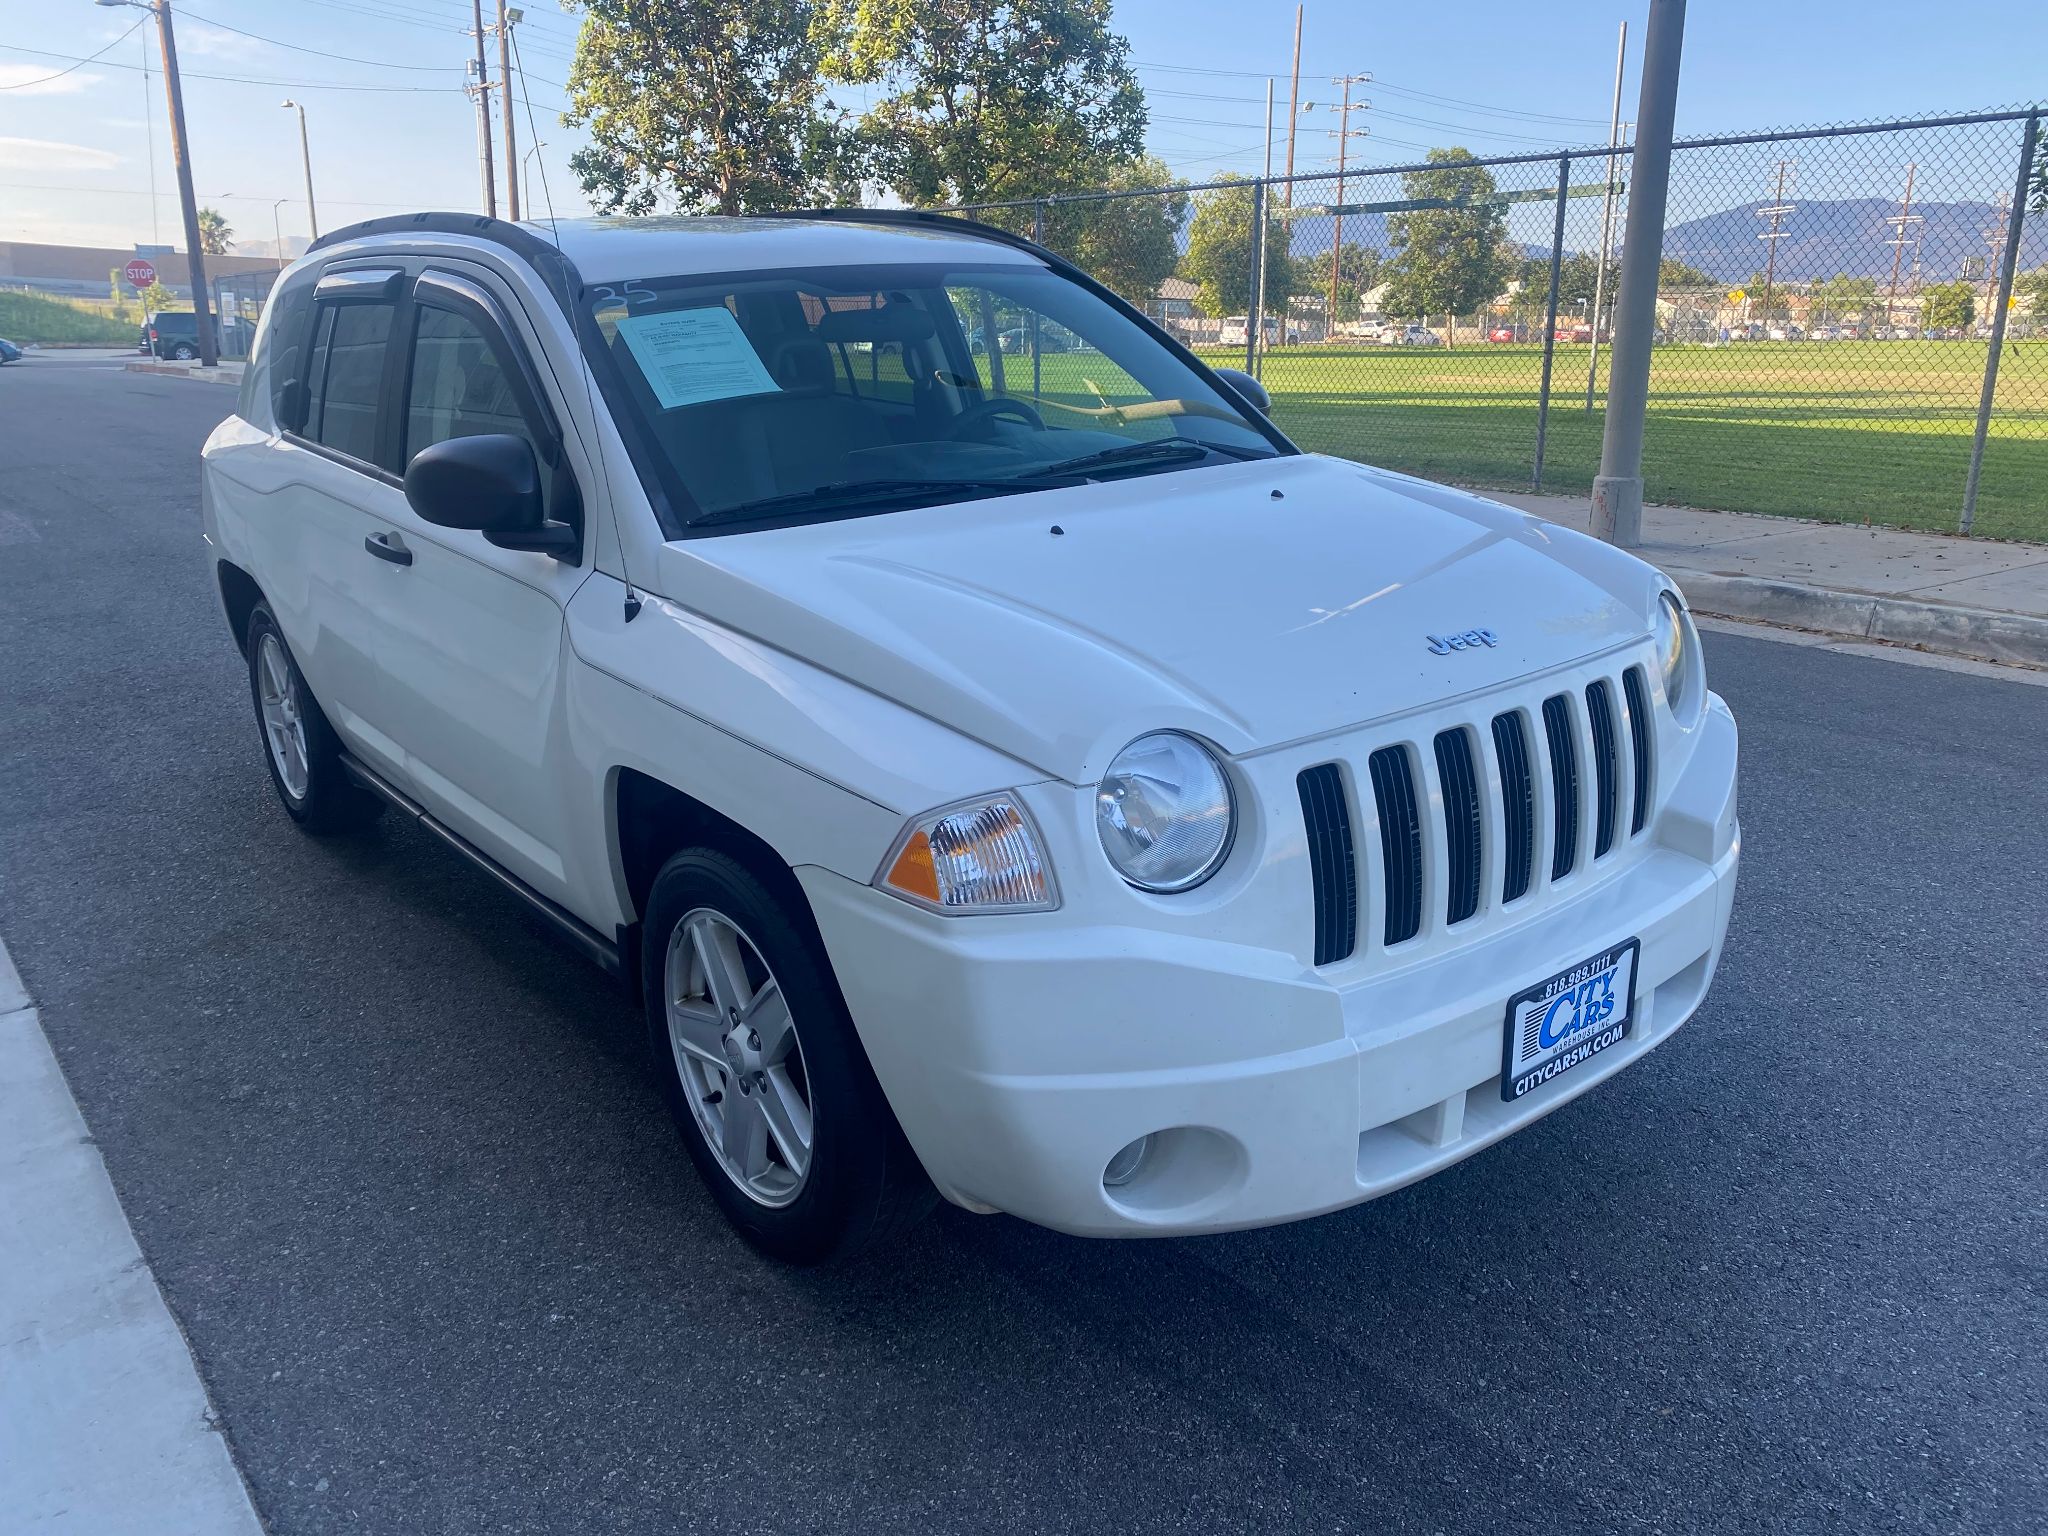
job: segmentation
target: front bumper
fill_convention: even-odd
[[[1582,1093],[1652,1050],[1690,1017],[1708,990],[1727,930],[1739,863],[1734,722],[1717,700],[1699,727],[1704,735],[1662,807],[1663,836],[1614,876],[1483,939],[1339,985],[1288,953],[1145,928],[1073,926],[1058,912],[1017,919],[940,918],[820,868],[799,871],[863,1043],[902,1126],[935,1183],[954,1202],[1089,1236],[1226,1231],[1316,1215],[1388,1193],[1470,1155]],[[1632,936],[1640,939],[1634,1028],[1623,1042],[1510,1104],[1498,1092],[1505,1004],[1512,993]],[[1136,1178],[1106,1189],[1104,1164],[1129,1142],[1150,1133],[1156,1140]]]

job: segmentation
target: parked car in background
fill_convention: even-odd
[[[147,317],[143,330],[144,350],[159,358],[169,360],[192,360],[200,356],[198,322],[195,311],[155,311]]]
[[[7,339],[0,338],[0,364],[18,361],[24,356],[22,349]]]
[[[1249,375],[1204,366],[1067,261],[1005,231],[902,209],[821,216],[564,222],[548,230],[458,215],[398,215],[327,234],[277,281],[237,405],[203,448],[202,544],[281,812],[308,833],[343,834],[383,811],[435,834],[386,842],[374,862],[445,844],[625,986],[642,1018],[643,1058],[712,1197],[744,1237],[785,1260],[819,1261],[900,1232],[934,1197],[1097,1237],[1227,1231],[1321,1214],[1402,1189],[1532,1124],[1669,1041],[1705,999],[1727,932],[1738,867],[1737,736],[1677,587],[1630,553],[1466,492],[1299,450],[1267,417],[1268,395]],[[1031,368],[979,369],[967,326],[996,313],[1042,315],[1102,355],[1092,401],[1033,387]],[[1578,1116],[1524,1160],[1516,1201],[1579,1241],[1581,1172],[1614,1164],[1597,1116]],[[1686,1199],[1685,1124],[1671,1123],[1657,1175],[1605,1188],[1647,1225]],[[915,397],[839,355],[853,341],[898,352]],[[675,1165],[625,1134],[648,1180]]]
[[[1487,331],[1487,340],[1491,343],[1512,343],[1522,340],[1518,327],[1511,325],[1495,325]]]
[[[1290,323],[1283,336],[1281,318],[1274,315],[1264,315],[1262,319],[1262,331],[1266,345],[1297,344],[1304,340],[1304,333],[1299,327]],[[1219,343],[1228,346],[1244,346],[1249,339],[1250,319],[1245,315],[1226,317],[1219,325]]]
[[[1389,346],[1433,347],[1442,344],[1441,337],[1421,324],[1409,324],[1385,329],[1379,337],[1379,344]]]

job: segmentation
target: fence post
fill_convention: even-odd
[[[2000,359],[2024,219],[2029,177],[2039,137],[2040,117],[2038,111],[2027,118],[2011,207],[2010,219],[1998,274],[1991,333],[1960,520],[1960,533],[1972,534],[1976,501],[1989,421],[1994,402]]]
[[[1258,343],[1262,335],[1263,324],[1262,305],[1263,300],[1262,279],[1264,260],[1267,184],[1262,180],[1253,183],[1252,233],[1245,370],[1249,374],[1257,367]]]
[[[1535,450],[1531,489],[1535,492],[1541,492],[1554,355],[1555,337],[1566,207],[1569,190],[1570,156],[1566,153],[1558,159],[1558,182],[1555,206],[1552,249],[1549,270]]]
[[[1031,333],[1034,400],[1042,399],[1042,359],[1040,325],[1040,317],[1035,308],[1031,312]],[[1045,205],[1043,201],[1033,203],[1032,238],[1034,244],[1043,245]]]

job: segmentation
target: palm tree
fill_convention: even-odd
[[[209,255],[225,255],[235,232],[218,210],[210,207],[199,209],[198,220],[202,250]]]

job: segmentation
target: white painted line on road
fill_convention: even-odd
[[[82,1536],[259,1536],[263,1530],[213,1417],[190,1352],[141,1253],[5,945],[0,942],[0,1525],[12,1533],[75,1533]]]

